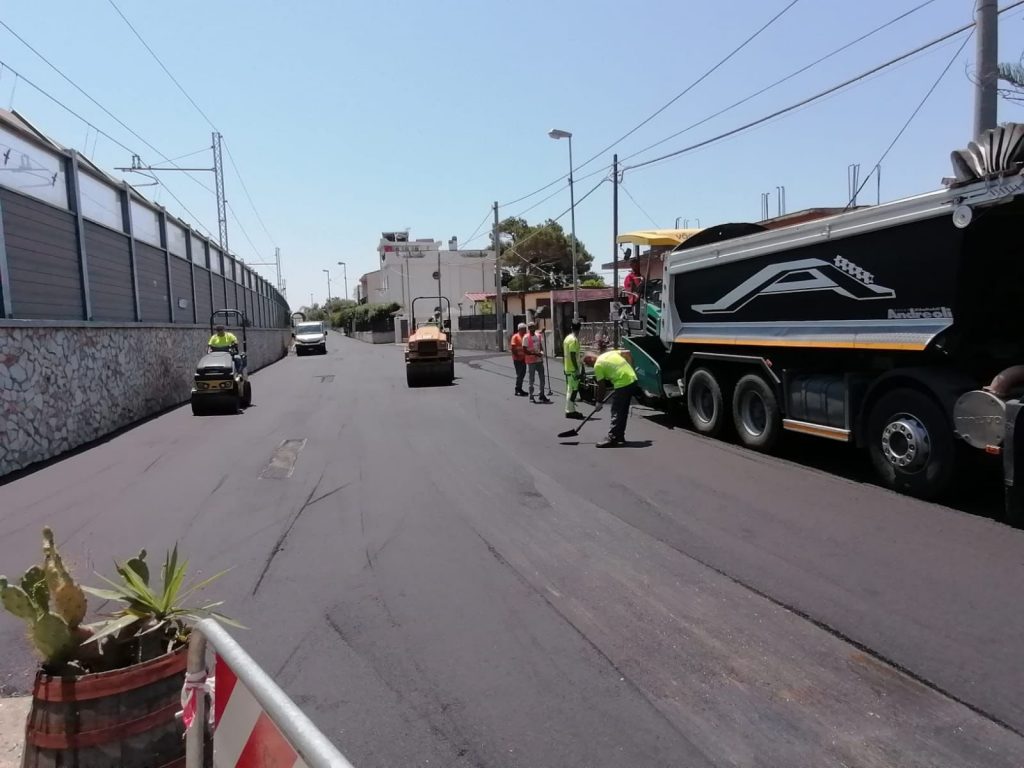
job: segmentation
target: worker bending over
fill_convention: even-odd
[[[603,337],[598,340],[598,348],[601,352],[594,363],[594,374],[597,384],[595,413],[602,409],[606,390],[609,384],[614,389],[611,398],[611,425],[607,438],[596,445],[601,448],[611,447],[625,443],[625,432],[631,402],[636,386],[637,376],[628,360],[617,349],[607,350],[607,340]]]

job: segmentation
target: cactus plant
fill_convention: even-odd
[[[86,613],[87,603],[82,589],[67,570],[55,544],[52,529],[43,528],[44,566],[31,566],[20,580],[20,586],[11,585],[5,577],[0,576],[0,601],[5,609],[28,625],[30,640],[47,665],[54,666],[70,660],[77,646],[92,634],[79,626]]]

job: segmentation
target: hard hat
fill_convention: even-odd
[[[520,322],[517,327],[517,330],[526,330],[528,326],[525,322]]]

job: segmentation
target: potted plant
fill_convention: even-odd
[[[29,568],[16,586],[0,576],[0,599],[5,609],[26,623],[29,639],[42,660],[34,682],[32,706],[27,720],[23,766],[162,766],[175,764],[185,756],[181,725],[176,718],[186,667],[186,649],[192,621],[210,617],[234,624],[215,610],[220,603],[190,606],[189,599],[224,573],[187,586],[188,561],[179,561],[176,545],[164,558],[160,587],[151,585],[145,551],[125,562],[115,564],[117,580],[100,577],[107,585],[103,590],[79,586],[65,567],[49,527],[43,529],[43,565]],[[118,605],[118,610],[101,622],[83,625],[87,610],[86,593]]]

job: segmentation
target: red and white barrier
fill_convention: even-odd
[[[306,768],[306,764],[263,709],[249,690],[237,677],[221,656],[217,654],[215,671],[216,693],[213,703],[214,715],[214,768]]]

